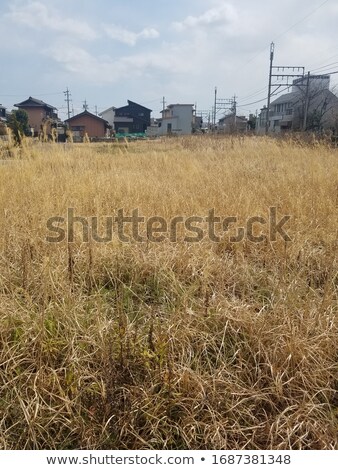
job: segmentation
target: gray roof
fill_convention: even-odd
[[[304,95],[297,91],[298,92],[292,92],[284,94],[280,96],[275,100],[271,102],[271,106],[278,105],[276,104],[290,103],[294,105],[304,100]],[[337,96],[328,89],[324,89],[314,96],[313,95],[312,101],[321,101],[324,97],[324,99],[328,99],[328,102],[333,102],[338,100]]]
[[[65,122],[70,122],[80,117],[87,116],[97,120],[102,121],[107,125],[109,125],[108,121],[104,120],[104,119],[94,114],[93,114],[86,110],[84,110],[84,111],[80,113],[65,120]]]
[[[52,109],[56,109],[55,107],[50,105],[46,103],[41,100],[36,99],[30,96],[28,99],[20,103],[13,105],[16,107],[46,107]]]
[[[226,120],[230,119],[234,119],[234,114],[230,114],[225,116],[220,119],[219,118],[219,122],[224,122]],[[247,118],[244,116],[240,116],[236,115],[236,120],[239,120],[245,122],[247,121]]]
[[[299,92],[289,92],[291,93],[287,93],[280,96],[278,98],[271,102],[271,106],[284,103],[291,103],[295,104],[300,98],[300,96]]]

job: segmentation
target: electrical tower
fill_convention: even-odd
[[[227,111],[230,111],[234,116],[235,125],[236,125],[237,103],[236,99],[236,95],[229,99],[218,99],[217,96],[217,88],[215,88],[215,98],[213,110],[213,130],[217,129],[216,128],[216,126],[217,114],[222,111],[223,111],[225,116]]]
[[[66,98],[65,101],[67,104],[67,108],[68,120],[71,116],[70,107],[71,98],[70,100],[71,94],[69,90],[67,86],[67,88],[66,91],[63,92]]]
[[[196,109],[195,113],[196,117],[200,117],[201,118],[203,123],[207,123],[207,128],[210,129],[211,127],[211,121],[212,111],[210,110],[198,110]]]
[[[267,106],[266,125],[265,132],[267,135],[269,131],[270,121],[269,119],[270,115],[270,110],[271,98],[276,92],[280,87],[285,86],[286,87],[291,86],[294,79],[299,78],[304,78],[305,70],[303,66],[273,66],[274,54],[275,46],[272,41],[270,48],[270,61],[269,78],[268,93]],[[278,83],[278,81],[282,81],[286,79],[286,83]],[[290,79],[292,79],[292,81],[290,84]]]

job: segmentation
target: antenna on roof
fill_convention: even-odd
[[[85,104],[83,104],[83,108],[86,112],[87,111],[89,106],[88,105],[86,99],[85,100],[83,103]]]

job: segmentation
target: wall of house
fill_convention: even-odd
[[[112,126],[112,130],[114,130],[114,126],[115,110],[113,109],[111,109],[101,113],[100,116],[105,120]]]
[[[181,135],[188,135],[192,133],[193,111],[193,107],[191,106],[174,106],[173,109],[173,114],[178,117],[178,121],[177,124],[178,128],[177,130],[172,132],[176,132]]]
[[[29,127],[34,129],[35,133],[39,133],[41,129],[41,126],[43,121],[46,117],[46,112],[44,108],[40,107],[32,108],[19,108],[24,110],[27,112],[28,116]]]
[[[314,92],[322,90],[329,89],[330,85],[330,76],[328,75],[310,75],[309,85],[310,91]],[[297,92],[301,89],[305,90],[307,83],[308,79],[306,75],[304,78],[300,78],[293,81],[293,85],[292,90],[293,92]]]
[[[192,134],[193,114],[193,107],[189,105],[175,105],[170,108],[172,112],[171,113],[167,112],[163,113],[162,124],[159,130],[159,135],[167,135],[170,133],[177,135],[188,135]],[[171,132],[168,131],[168,126],[171,127]]]
[[[219,122],[219,128],[218,126],[219,131],[226,133],[230,133],[237,132],[242,133],[247,131],[248,124],[246,119],[242,119],[241,117],[237,116],[236,121],[234,116],[233,115],[229,116]]]
[[[132,128],[134,133],[141,133],[145,132],[148,126],[143,119],[137,118],[139,117],[134,117],[133,120],[133,124]]]
[[[125,133],[132,133],[133,131],[133,118],[125,117],[119,117],[115,116],[114,125],[115,131],[118,133],[124,132]]]
[[[94,117],[83,115],[85,116],[73,117],[69,123],[70,129],[77,131],[75,127],[81,127],[80,131],[80,136],[83,137],[87,132],[88,137],[105,137],[106,131],[105,125],[103,121],[93,118]]]
[[[173,134],[181,135],[181,134],[178,122],[178,117],[171,117],[169,118],[164,118],[162,119],[160,127],[158,129],[158,134],[159,136],[163,136]]]
[[[151,111],[141,106],[136,103],[131,103],[126,106],[119,108],[115,109],[115,121],[118,121],[118,117],[128,117],[134,119],[134,125],[130,128],[130,132],[145,132],[146,128],[151,125],[150,114],[151,116]]]

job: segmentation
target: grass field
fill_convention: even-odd
[[[337,222],[338,208],[338,151],[318,144],[309,146],[263,138],[221,139],[195,138],[125,144],[85,144],[81,145],[31,144],[11,151],[13,156],[0,165],[0,449],[338,449],[338,299]],[[195,243],[182,240],[184,230],[180,224],[177,241],[150,242],[142,226],[143,241],[122,242],[115,232],[109,242],[83,241],[80,223],[76,225],[74,241],[47,242],[47,219],[57,216],[66,217],[68,208],[73,208],[77,216],[98,218],[100,230],[104,230],[104,217],[115,215],[119,208],[129,215],[135,208],[145,217],[159,216],[168,221],[174,217],[207,216],[211,208],[221,217],[237,217],[239,227],[250,217],[267,217],[272,206],[279,216],[292,216],[285,226],[290,242],[278,235],[272,242],[267,225],[255,223],[255,236],[262,230],[266,236],[260,244],[245,238],[236,244],[230,240],[234,225],[215,242],[207,236]],[[8,154],[3,142],[2,155]]]

